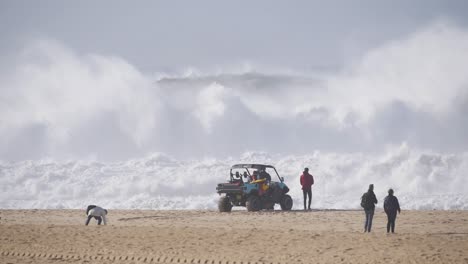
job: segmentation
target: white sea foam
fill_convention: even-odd
[[[79,208],[94,203],[110,208],[146,208],[163,209],[216,208],[215,184],[226,179],[230,165],[240,162],[272,163],[290,185],[296,208],[300,208],[302,193],[297,183],[302,167],[309,166],[316,179],[313,205],[317,208],[359,208],[359,198],[369,183],[374,183],[381,203],[388,188],[393,186],[405,209],[467,209],[468,129],[468,30],[450,23],[441,22],[429,25],[400,39],[385,43],[333,72],[301,72],[291,69],[275,70],[249,65],[239,70],[222,68],[215,71],[191,69],[182,74],[145,74],[122,58],[97,54],[81,54],[54,40],[38,40],[0,61],[0,199],[1,208]],[[147,155],[156,151],[167,154]]]
[[[124,59],[113,56],[94,54],[81,54],[69,48],[64,44],[49,40],[41,40],[30,44],[16,56],[12,54],[0,62],[0,159],[16,161],[48,157],[79,160],[93,158],[100,160],[125,160],[157,151],[185,159],[208,155],[216,157],[238,156],[247,150],[260,150],[272,153],[305,154],[311,149],[329,152],[353,152],[380,151],[388,144],[399,144],[406,142],[415,147],[443,152],[465,152],[468,148],[468,74],[468,30],[449,23],[434,23],[405,37],[385,43],[333,72],[298,72],[293,69],[277,70],[253,65],[236,71],[227,67],[212,71],[193,69],[181,74],[144,74]]]
[[[381,155],[373,155],[358,153],[348,154],[326,153],[316,152],[310,155],[300,156],[285,156],[254,152],[247,152],[238,158],[180,161],[162,154],[156,154],[140,159],[135,159],[122,162],[110,162],[78,161],[58,162],[51,160],[12,162],[2,162],[0,166],[0,208],[83,208],[88,204],[98,204],[108,208],[175,209],[215,209],[218,197],[215,191],[216,183],[225,181],[228,177],[229,168],[232,164],[242,162],[269,163],[275,165],[290,187],[296,209],[301,209],[302,195],[299,184],[299,176],[303,167],[308,166],[315,177],[316,183],[313,190],[313,208],[359,209],[359,199],[370,183],[374,184],[380,207],[388,188],[393,188],[404,209],[468,209],[468,202],[466,174],[468,170],[468,154],[448,155],[412,150],[405,144],[398,148],[390,149]]]

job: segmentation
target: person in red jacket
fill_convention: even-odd
[[[304,210],[311,210],[312,191],[311,188],[314,183],[314,179],[312,175],[310,174],[309,173],[309,169],[307,168],[305,168],[302,175],[300,177],[300,182],[302,187],[304,200]],[[306,207],[306,203],[307,195],[309,198],[308,203],[308,207]]]

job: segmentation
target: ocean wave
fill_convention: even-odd
[[[216,184],[228,180],[230,166],[236,163],[266,163],[274,165],[291,189],[290,193],[294,200],[296,209],[302,208],[302,194],[299,184],[299,176],[303,168],[307,166],[315,177],[315,184],[313,190],[313,207],[333,209],[358,209],[362,193],[366,191],[368,184],[373,183],[379,201],[378,208],[382,206],[383,199],[388,188],[393,188],[404,209],[468,209],[468,202],[466,174],[468,170],[468,153],[456,154],[444,154],[414,150],[404,144],[379,154],[349,153],[331,153],[315,152],[309,155],[295,156],[286,156],[261,152],[246,152],[238,158],[189,160],[178,160],[167,155],[158,153],[143,158],[117,162],[75,161],[60,162],[52,160],[43,160],[0,163],[0,208],[83,208],[88,204],[98,204],[108,208],[169,209],[215,209],[218,197],[215,190]]]

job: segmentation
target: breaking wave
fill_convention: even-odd
[[[39,40],[0,60],[0,208],[80,208],[95,203],[110,208],[194,209],[216,209],[215,184],[226,179],[230,165],[241,162],[269,163],[275,165],[290,187],[298,209],[302,194],[297,181],[303,167],[308,166],[316,178],[313,204],[314,208],[359,208],[359,198],[370,183],[374,183],[380,202],[389,187],[394,188],[404,209],[468,209],[467,185],[468,159],[468,32],[465,28],[449,23],[439,22],[369,51],[360,58],[330,72],[267,69],[250,65],[239,69],[223,69],[207,71],[192,69],[184,73],[144,73],[122,58],[97,54],[81,54],[54,40]]]
[[[154,154],[144,158],[118,162],[76,161],[58,162],[51,160],[7,162],[0,163],[0,208],[84,208],[89,204],[98,204],[108,208],[135,209],[216,209],[217,197],[215,190],[216,184],[227,180],[230,166],[236,163],[267,163],[275,165],[290,187],[296,209],[301,209],[302,195],[299,184],[299,175],[303,167],[309,167],[315,178],[316,183],[313,190],[313,208],[359,209],[359,199],[370,183],[374,184],[380,207],[388,188],[392,187],[399,198],[403,209],[468,209],[468,202],[466,174],[468,170],[468,153],[453,155],[416,151],[404,144],[379,155],[357,153],[347,154],[315,152],[311,155],[297,156],[282,156],[259,152],[248,152],[237,158],[180,161],[160,153]]]
[[[304,155],[313,150],[342,153],[357,152],[379,152],[388,145],[398,145],[405,142],[415,147],[443,152],[459,153],[468,150],[468,74],[468,30],[449,23],[436,23],[400,39],[395,40],[369,51],[362,57],[331,72],[302,72],[291,69],[278,70],[248,65],[239,69],[223,69],[207,71],[192,69],[184,73],[165,73],[145,74],[121,58],[96,54],[80,54],[57,41],[41,40],[29,45],[10,61],[0,61],[0,159],[14,161],[30,159],[37,160],[47,157],[78,160],[89,159],[112,161],[141,157],[154,152],[161,152],[180,158],[237,156],[249,150]]]

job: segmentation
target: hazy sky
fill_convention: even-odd
[[[380,45],[388,40],[400,38],[438,19],[447,19],[465,27],[468,22],[468,1],[421,0],[415,1],[219,1],[31,1],[0,1],[0,53],[5,54],[35,38],[50,38],[61,42],[78,52],[115,55],[123,58],[144,72],[176,70],[187,67],[209,68],[250,62],[265,65],[308,70],[315,67],[337,68],[345,61],[358,57],[368,49]]]

